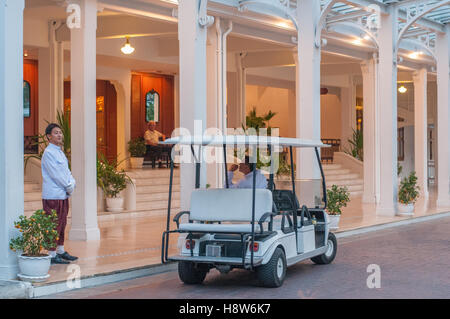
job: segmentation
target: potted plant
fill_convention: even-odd
[[[419,196],[419,192],[420,188],[417,184],[417,179],[415,171],[412,171],[408,177],[406,177],[401,181],[398,193],[399,206],[399,210],[398,215],[404,215],[409,216],[413,215],[414,208],[414,204]]]
[[[330,222],[330,229],[333,230],[338,229],[338,226],[342,212],[341,209],[342,207],[346,207],[348,202],[350,201],[349,194],[347,187],[339,187],[336,185],[332,185],[331,189],[327,189],[327,205],[326,210],[329,216]]]
[[[106,198],[106,210],[110,212],[119,212],[123,210],[123,198],[119,196],[119,193],[126,188],[128,182],[132,183],[131,178],[127,176],[124,170],[120,171],[117,171],[117,162],[110,163],[103,155],[100,159],[97,159],[97,184],[102,190]]]
[[[136,169],[142,168],[145,154],[146,154],[146,146],[145,141],[142,137],[138,137],[133,139],[128,142],[128,151],[129,151],[131,155],[130,160],[130,164],[131,168]]]
[[[55,247],[55,243],[58,239],[56,230],[57,224],[57,215],[54,209],[51,215],[46,214],[43,210],[37,210],[32,216],[28,217],[21,215],[18,221],[14,222],[14,226],[20,231],[21,235],[10,240],[10,249],[18,253],[18,263],[20,272],[18,276],[20,280],[35,282],[45,281],[50,276],[48,273],[51,262],[51,256],[43,252]]]

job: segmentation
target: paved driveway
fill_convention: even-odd
[[[255,275],[246,271],[235,270],[226,275],[222,274],[215,270],[210,272],[203,285],[191,286],[181,284],[176,271],[98,287],[78,290],[55,295],[49,298],[215,298],[238,299],[249,298],[450,298],[450,217],[438,219],[345,238],[338,240],[338,251],[335,261],[329,265],[315,265],[309,260],[288,268],[286,280],[282,288],[270,289],[260,287]],[[368,288],[368,280],[371,285],[380,284],[380,288]],[[376,277],[376,269],[380,270],[379,282]]]

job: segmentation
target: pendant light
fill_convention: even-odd
[[[127,37],[126,36],[126,41],[125,45],[121,48],[122,53],[126,54],[130,54],[134,52],[135,50],[135,48],[131,46],[129,42],[129,38]]]

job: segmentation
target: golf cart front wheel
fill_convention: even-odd
[[[199,267],[192,262],[182,261],[181,260],[178,264],[178,268],[179,278],[186,284],[199,284],[203,282],[205,278],[208,271],[207,269]]]
[[[282,285],[286,275],[286,270],[287,266],[284,251],[278,247],[274,252],[271,258],[267,264],[260,266],[256,268],[258,278],[262,283],[264,287],[270,287],[274,288],[279,287]]]
[[[337,242],[336,238],[334,234],[330,232],[328,236],[327,245],[327,249],[325,253],[321,255],[311,258],[312,261],[317,264],[327,264],[331,263],[334,259],[336,255],[337,249]]]

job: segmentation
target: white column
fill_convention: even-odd
[[[300,138],[316,140],[320,140],[321,136],[320,121],[321,123],[320,100],[320,68],[321,50],[315,46],[315,27],[320,17],[320,1],[299,1],[297,9],[297,21],[299,22],[297,54],[294,54],[296,66],[296,136]],[[320,197],[320,171],[314,150],[310,148],[300,148],[296,150],[296,178],[301,180],[298,192],[300,202],[309,205],[315,205],[314,199],[316,195]]]
[[[207,85],[206,65],[207,61],[206,51],[207,29],[199,24],[199,16],[200,0],[192,0],[190,1],[180,1],[178,9],[178,27],[180,68],[180,127],[188,129],[191,135],[196,134],[203,134],[206,125],[207,107],[207,95],[206,91]],[[189,209],[190,203],[190,195],[195,185],[195,167],[191,164],[182,164],[180,167],[180,179],[181,189],[180,202],[182,210]],[[201,174],[203,178],[202,183],[204,186],[206,175],[205,165],[202,165],[202,169]],[[194,123],[195,119],[201,121],[196,131],[194,133]]]
[[[379,171],[379,161],[378,134],[377,126],[379,121],[377,114],[376,102],[377,94],[377,59],[371,59],[361,63],[361,67],[363,79],[363,139],[364,159],[363,163],[364,167],[364,191],[362,200],[366,203],[376,203],[379,196],[379,183],[378,179]]]
[[[450,27],[446,25],[446,33],[437,35],[436,47],[437,63],[437,93],[438,97],[437,114],[437,189],[437,200],[436,205],[439,207],[450,207],[449,177],[450,173],[450,132],[449,128],[450,120],[450,104],[449,97],[450,87],[449,74],[450,70],[449,66],[450,40]]]
[[[61,113],[64,109],[64,55],[63,42],[56,40],[56,30],[62,25],[61,21],[53,20],[49,22],[49,40],[50,62],[50,115],[51,121],[56,121],[56,117],[58,109]]]
[[[413,73],[414,91],[414,162],[416,174],[418,178],[418,185],[420,188],[420,197],[428,197],[428,186],[427,179],[428,181],[427,148],[427,128],[428,124],[427,119],[427,71],[425,67]]]
[[[353,76],[349,74],[348,79],[348,87],[344,88],[341,88],[341,103],[342,107],[341,130],[341,151],[347,150],[351,150],[348,140],[352,138],[353,130],[356,130],[356,85]]]
[[[380,201],[377,210],[378,214],[391,216],[395,215],[397,207],[397,106],[397,69],[396,56],[394,56],[394,42],[397,36],[397,14],[394,8],[390,8],[390,15],[381,15],[380,22],[381,29],[378,31],[379,49],[379,70],[380,78],[377,103],[380,110],[380,169]]]
[[[297,103],[296,125],[297,137],[307,139],[320,140],[320,70],[320,64],[321,54],[320,49],[314,45],[315,31],[315,26],[320,16],[320,1],[299,1],[297,9],[297,15],[299,24],[298,37],[298,45],[296,66],[296,99]],[[320,173],[313,149],[297,149],[297,178],[302,179],[320,179]]]
[[[243,66],[243,60],[246,54],[242,52],[240,53],[236,53],[235,57],[237,74],[238,80],[238,110],[240,110],[238,118],[238,128],[242,125],[246,126],[246,70]]]
[[[216,27],[210,27],[207,32],[207,106],[208,104],[207,113],[207,128],[209,129],[216,128],[221,131],[222,131],[219,117],[221,113],[220,106],[221,100],[221,96],[220,92],[221,88],[221,82],[219,78],[222,71],[220,68],[219,44],[219,40]],[[219,169],[223,167],[212,163],[207,165],[207,183],[215,188],[220,187],[221,173]],[[215,24],[220,24],[220,19],[216,19]],[[213,134],[218,133],[210,131],[209,134]]]
[[[9,248],[10,239],[20,234],[14,227],[14,221],[23,214],[24,204],[23,142],[23,18],[24,0],[0,0],[0,182],[0,279],[15,279],[18,271],[16,255]]]
[[[100,240],[100,233],[97,221],[97,196],[96,173],[96,39],[97,17],[97,0],[80,0],[81,12],[81,29],[71,29],[71,141],[72,171],[77,184],[72,201],[72,222],[69,236],[70,240]]]

